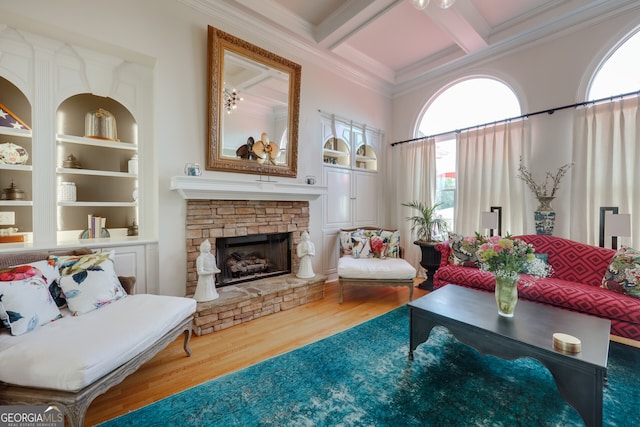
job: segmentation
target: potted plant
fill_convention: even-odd
[[[427,277],[418,287],[422,289],[429,290],[433,290],[433,277],[440,264],[441,259],[440,252],[435,249],[435,245],[441,241],[447,231],[448,226],[446,221],[437,215],[436,211],[440,204],[428,205],[422,202],[416,201],[401,204],[416,210],[418,214],[405,218],[411,222],[411,232],[415,233],[416,239],[413,243],[421,248],[421,260],[420,265],[425,269]]]

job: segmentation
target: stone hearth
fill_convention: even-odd
[[[194,334],[199,335],[208,334],[261,317],[299,306],[323,298],[326,276],[317,275],[311,279],[299,279],[295,275],[299,267],[299,261],[295,249],[300,240],[301,233],[309,228],[309,202],[305,200],[216,200],[188,199],[187,204],[186,229],[187,243],[187,277],[186,296],[194,295],[197,282],[196,260],[199,254],[199,247],[202,241],[209,239],[213,248],[216,248],[216,238],[245,236],[266,233],[290,233],[293,249],[291,253],[291,274],[260,279],[217,288],[220,297],[213,301],[198,303],[194,321]]]
[[[304,304],[324,298],[326,276],[318,275],[310,279],[301,279],[292,274],[269,278],[218,288],[219,298],[212,301],[197,303],[197,308],[194,320],[194,333],[199,336],[224,329],[268,315],[300,306]]]
[[[196,260],[199,254],[199,245],[206,239],[210,240],[212,248],[216,248],[216,237],[244,236],[265,233],[291,233],[291,239],[293,246],[291,268],[293,273],[298,272],[299,260],[295,252],[295,248],[299,242],[302,231],[308,230],[309,224],[309,203],[305,201],[264,201],[242,200],[187,200],[186,230],[187,240],[187,274],[186,295],[193,295],[197,284]]]

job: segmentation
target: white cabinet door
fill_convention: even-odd
[[[354,226],[379,226],[378,221],[379,194],[378,177],[377,173],[353,171],[353,181],[354,209],[353,222]]]
[[[351,185],[351,170],[347,169],[328,167],[324,167],[325,178],[324,182],[327,187],[327,194],[323,196],[324,206],[324,229],[337,229],[345,227],[350,227],[352,222],[352,214]]]
[[[121,276],[136,276],[136,281],[134,293],[138,294],[143,293],[147,293],[146,284],[145,250],[144,245],[135,245],[133,246],[127,246],[103,248],[100,251],[107,251],[114,250],[115,254],[115,269],[117,274]]]

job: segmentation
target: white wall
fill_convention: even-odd
[[[640,25],[640,14],[628,13],[621,16],[614,17],[601,24],[589,26],[567,35],[562,35],[549,40],[543,40],[529,46],[480,64],[469,65],[437,77],[418,88],[394,98],[392,104],[392,133],[391,142],[413,138],[418,116],[425,104],[440,92],[443,88],[464,78],[480,76],[491,76],[501,80],[513,89],[520,100],[523,114],[535,112],[580,102],[585,100],[588,83],[598,65],[614,47]],[[544,115],[531,117],[533,150],[530,168],[536,176],[543,177],[545,171],[555,172],[561,165],[571,162],[572,126],[572,109],[555,112],[552,116]],[[571,220],[580,221],[580,217],[570,218],[570,203],[571,174],[567,174],[563,180],[553,206],[557,213],[555,236],[569,237],[569,225]],[[527,230],[510,230],[514,235],[523,232],[535,232],[533,221],[533,211],[537,205],[532,194],[528,191],[529,197],[527,209],[531,211],[531,218]]]
[[[155,58],[155,125],[153,130],[157,150],[158,190],[159,194],[158,221],[160,280],[156,290],[161,294],[184,295],[186,278],[185,201],[175,192],[169,190],[170,177],[183,174],[184,163],[195,162],[205,165],[206,141],[206,101],[207,83],[206,60],[206,40],[207,24],[216,27],[302,65],[302,77],[299,136],[298,178],[294,181],[302,183],[306,175],[314,175],[320,180],[322,176],[322,150],[320,138],[320,116],[317,109],[347,117],[375,128],[390,129],[390,100],[379,94],[348,81],[319,63],[312,63],[295,56],[287,46],[274,46],[268,37],[258,39],[231,21],[218,16],[209,17],[174,0],[112,0],[107,2],[67,0],[46,1],[36,0],[0,0],[0,16],[12,16],[10,25],[56,38],[71,36],[69,41],[75,44],[85,44],[102,50],[111,48],[119,54],[129,55],[132,60]],[[321,200],[311,201],[310,235],[317,247],[321,244]],[[319,273],[323,264],[321,257],[316,255],[313,267]],[[255,176],[236,175],[236,179],[255,179]],[[214,176],[220,172],[204,172],[204,176]]]
[[[178,194],[169,190],[170,177],[183,174],[184,163],[192,162],[205,163],[206,125],[206,29],[211,25],[301,64],[302,78],[299,137],[298,183],[307,175],[315,175],[322,184],[322,163],[319,110],[351,119],[385,131],[384,143],[411,138],[417,117],[424,104],[441,88],[459,79],[476,75],[495,75],[512,87],[521,100],[523,112],[531,112],[572,103],[583,99],[589,77],[599,62],[615,43],[640,24],[640,17],[633,14],[613,17],[603,24],[593,25],[571,34],[553,38],[482,63],[443,73],[418,88],[389,100],[384,96],[350,81],[318,60],[302,59],[294,46],[276,45],[270,37],[257,37],[236,22],[219,16],[210,17],[174,0],[112,0],[108,2],[67,0],[46,1],[36,0],[0,0],[0,16],[12,15],[11,25],[56,37],[58,30],[74,34],[69,41],[127,54],[136,62],[136,52],[145,60],[155,58],[155,125],[153,130],[157,151],[156,165],[158,172],[158,224],[160,279],[157,289],[162,294],[183,295],[186,280],[185,223],[185,202]],[[544,117],[537,117],[533,126],[534,148],[532,170],[553,170],[570,160],[570,114],[558,114],[552,125],[545,124]],[[558,235],[568,235],[570,177],[566,176],[554,206],[558,212]],[[321,228],[322,220],[321,201],[311,201],[310,237],[318,247],[322,243]],[[318,273],[324,264],[318,248],[313,267]],[[386,216],[382,221],[387,226],[396,226],[401,219]],[[386,182],[393,183],[393,170],[380,172]],[[236,175],[236,179],[252,179],[256,177]],[[220,173],[205,171],[206,176]]]

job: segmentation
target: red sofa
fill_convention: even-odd
[[[640,341],[640,299],[606,289],[601,288],[602,280],[612,258],[616,254],[615,250],[593,246],[558,237],[542,235],[522,235],[517,237],[534,246],[536,253],[548,255],[548,262],[553,268],[553,273],[550,277],[538,279],[523,274],[517,288],[519,298],[563,308],[611,320],[611,334]],[[436,245],[441,254],[441,264],[434,276],[434,290],[448,284],[453,284],[493,292],[495,288],[495,280],[492,274],[474,267],[451,265],[449,261],[452,250],[447,240]]]

